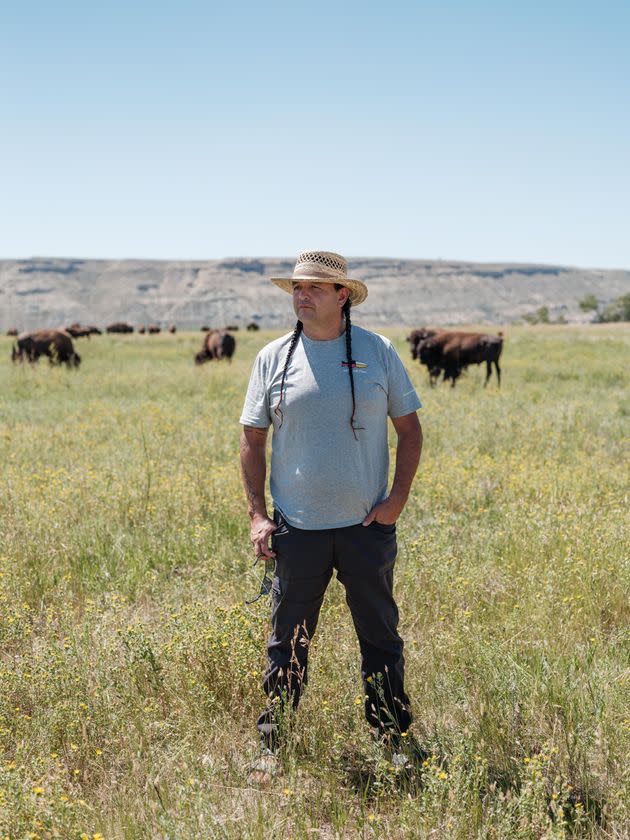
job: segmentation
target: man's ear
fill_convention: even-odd
[[[346,287],[342,287],[339,291],[338,303],[343,307],[350,295],[350,290]]]

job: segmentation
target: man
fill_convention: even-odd
[[[272,587],[272,631],[268,644],[268,665],[263,684],[270,702],[257,721],[264,747],[273,751],[278,745],[287,700],[296,709],[307,678],[309,643],[314,634],[325,591],[334,570],[343,585],[360,645],[366,719],[375,732],[395,742],[411,723],[409,700],[404,690],[403,642],[397,632],[398,612],[393,595],[393,570],[396,554],[396,521],[405,505],[420,458],[423,437],[416,412],[421,404],[398,355],[388,339],[351,324],[350,308],[366,300],[367,288],[363,282],[348,278],[345,258],[331,252],[301,252],[291,278],[271,278],[274,283],[291,294],[298,321],[294,331],[264,346],[255,360],[241,418],[241,466],[251,522],[251,539],[257,559],[276,567]],[[273,426],[270,486],[275,512],[270,518],[265,503],[266,443],[269,426]],[[388,415],[398,435],[394,484],[388,493]]]

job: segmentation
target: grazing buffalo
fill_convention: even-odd
[[[501,375],[499,363],[503,342],[503,333],[496,335],[446,331],[442,331],[419,342],[417,352],[421,363],[427,366],[430,372],[441,369],[444,373],[444,379],[451,379],[452,388],[463,370],[472,364],[486,363],[486,378],[484,382],[484,388],[490,379],[494,363],[499,387]]]
[[[195,355],[195,364],[202,364],[213,359],[220,360],[224,358],[230,360],[234,353],[236,344],[235,338],[231,334],[226,331],[212,330],[205,335],[200,352]]]
[[[150,334],[157,334],[161,332],[161,327],[157,324],[149,324],[147,328],[147,332]]]
[[[208,332],[211,331],[211,327],[205,325],[200,328],[200,331],[204,332]]]
[[[17,344],[12,347],[12,361],[22,361],[26,358],[31,363],[35,362],[42,356],[47,356],[51,364],[60,364],[64,363],[68,366],[78,367],[81,361],[80,356],[75,352],[71,336],[65,330],[55,329],[45,329],[20,334],[17,339]]]
[[[233,332],[239,330],[239,326],[237,325],[231,324],[227,326],[226,325],[225,330]]]
[[[175,324],[171,324],[168,328],[168,332],[172,334],[175,334],[177,330],[176,326]]]
[[[19,334],[17,328],[13,327],[7,330],[6,335],[8,336],[15,337]]]
[[[92,334],[98,335],[102,334],[102,331],[94,325],[82,325],[76,322],[65,328],[65,331],[69,333],[73,338],[86,337],[90,338]]]
[[[106,333],[134,333],[134,327],[128,323],[122,322],[116,322],[111,324],[106,327]]]
[[[260,327],[257,323],[252,321],[253,322],[248,323],[246,329],[249,331],[257,331],[261,328]]]
[[[138,329],[138,333],[144,335],[146,332],[146,327],[143,325]]]

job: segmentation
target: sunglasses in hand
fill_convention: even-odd
[[[268,595],[271,591],[273,579],[276,568],[276,562],[275,558],[263,555],[259,555],[255,560],[253,566],[254,575],[255,573],[263,570],[256,568],[260,560],[264,558],[264,573],[260,585],[260,591],[253,599],[244,601],[246,605],[250,605],[256,602],[262,597]]]

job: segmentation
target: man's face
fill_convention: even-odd
[[[345,286],[336,291],[334,284],[330,283],[304,282],[293,282],[293,304],[296,315],[303,323],[320,326],[337,325],[340,320],[342,308],[349,293]]]

